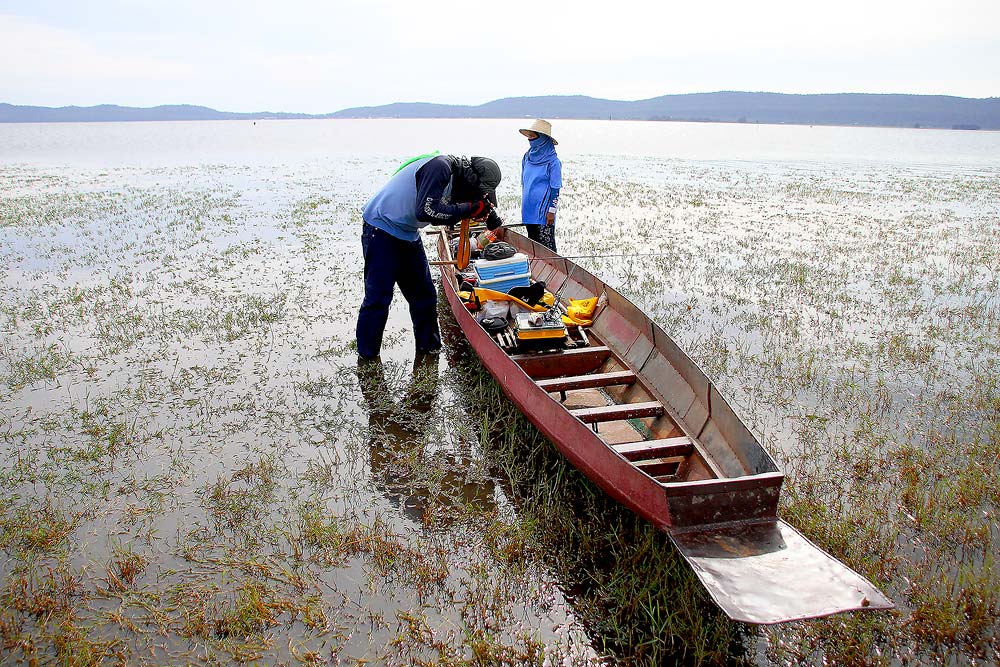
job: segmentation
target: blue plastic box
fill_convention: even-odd
[[[486,281],[528,274],[530,275],[528,257],[522,253],[516,253],[512,257],[505,259],[492,261],[479,259],[475,261],[475,270],[481,281]]]

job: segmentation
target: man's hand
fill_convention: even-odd
[[[495,209],[491,209],[486,217],[486,226],[488,230],[496,230],[500,228],[503,223],[503,221],[497,213]]]
[[[555,214],[551,211],[546,214],[546,226],[550,226],[554,225],[555,218]]]
[[[484,198],[482,200],[472,203],[472,209],[469,216],[474,220],[478,222],[485,221],[492,209],[492,204],[488,199]]]

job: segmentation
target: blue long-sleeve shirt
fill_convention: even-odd
[[[367,202],[362,211],[363,219],[369,224],[405,241],[415,241],[419,239],[419,230],[429,224],[453,224],[471,215],[477,204],[470,202],[453,202],[453,192],[454,186],[450,159],[446,155],[419,159],[404,166]]]
[[[531,141],[532,147],[525,155],[522,161],[522,223],[532,225],[545,225],[548,212],[556,214],[559,194],[562,185],[561,172],[561,162],[555,152],[551,138],[543,135]]]

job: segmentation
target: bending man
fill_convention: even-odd
[[[437,353],[441,345],[437,316],[437,294],[431,276],[419,230],[429,224],[453,225],[465,218],[486,222],[488,229],[496,229],[503,223],[495,211],[497,187],[501,179],[500,169],[492,159],[481,157],[468,158],[443,155],[425,155],[404,163],[382,189],[371,198],[362,210],[365,296],[360,308],[356,330],[358,355],[363,359],[373,359],[379,355],[394,288],[397,284],[408,303],[418,354]]]

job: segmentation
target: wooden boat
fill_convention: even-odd
[[[505,240],[529,257],[531,277],[565,298],[601,297],[590,327],[585,328],[571,349],[528,352],[504,348],[477,321],[459,295],[459,275],[446,232],[440,231],[438,250],[443,288],[457,321],[486,368],[528,419],[553,442],[572,464],[616,500],[665,530],[719,606],[733,619],[761,625],[815,617],[851,610],[892,608],[892,602],[864,578],[811,543],[776,515],[783,476],[772,458],[697,364],[656,324],[627,299],[580,266],[507,229]]]

